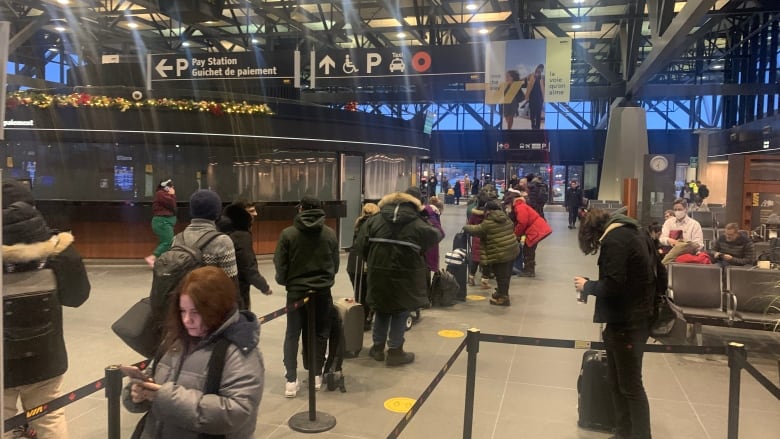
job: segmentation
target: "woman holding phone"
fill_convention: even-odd
[[[153,250],[152,254],[144,258],[146,262],[150,267],[154,265],[157,257],[170,248],[174,235],[174,227],[176,223],[176,202],[175,189],[172,180],[168,179],[160,182],[157,188],[152,205],[152,212],[153,216],[151,224],[153,232],[157,235],[159,241],[157,247]]]
[[[166,320],[166,327],[159,358],[152,366],[152,380],[132,378],[123,395],[123,401],[129,412],[147,412],[140,422],[133,437],[146,439],[159,438],[196,439],[202,434],[223,435],[227,438],[250,438],[254,434],[264,383],[264,364],[262,354],[258,346],[260,325],[255,315],[248,311],[238,311],[234,284],[220,268],[208,266],[195,269],[185,277],[177,290]],[[220,345],[228,347],[224,352],[224,363],[216,393],[206,391],[212,354],[216,357]]]

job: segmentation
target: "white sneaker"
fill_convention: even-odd
[[[322,383],[322,376],[320,375],[316,376],[315,377],[314,386],[315,390],[319,391],[321,389]]]
[[[289,398],[293,398],[297,396],[297,392],[300,388],[300,386],[298,380],[297,380],[293,382],[286,382],[285,387],[285,397]]]

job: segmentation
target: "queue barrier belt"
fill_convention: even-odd
[[[527,337],[483,333],[477,333],[480,342],[486,342],[532,346],[577,349],[592,349],[601,350],[605,349],[605,342]],[[398,437],[416,414],[467,345],[467,340],[463,340],[452,355],[402,419],[388,435],[386,439],[394,439]],[[727,346],[697,346],[675,345],[643,344],[644,352],[687,354],[712,355],[727,355]],[[761,374],[745,361],[743,367],[755,376]]]
[[[27,410],[4,420],[4,431],[8,432],[18,427],[22,427],[29,422],[40,418],[52,412],[60,409],[105,388],[105,377],[87,384],[45,403]],[[259,323],[262,325],[303,306],[308,301],[307,297],[258,318]],[[150,364],[148,359],[132,364],[142,370],[143,370]]]
[[[428,398],[457,359],[466,346],[467,340],[464,339],[459,345],[451,356],[437,374],[431,382],[425,389],[406,414],[387,437],[387,439],[393,439],[398,437],[402,432],[420,408]]]

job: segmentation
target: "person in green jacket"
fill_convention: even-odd
[[[468,233],[479,236],[481,241],[481,263],[490,266],[496,278],[497,287],[490,300],[491,304],[501,306],[510,306],[510,300],[508,295],[509,285],[511,279],[513,263],[518,254],[517,239],[514,234],[514,225],[497,201],[490,201],[485,204],[485,218],[480,224],[464,226],[463,230]]]
[[[310,195],[303,195],[293,225],[284,229],[281,234],[275,250],[274,259],[277,283],[286,287],[288,307],[306,296],[308,291],[315,290],[315,324],[316,338],[315,389],[319,390],[325,359],[325,353],[330,331],[330,311],[332,304],[331,288],[334,283],[339,266],[339,242],[333,229],[325,225],[325,213],[321,206],[320,200]],[[299,388],[297,377],[297,360],[298,344],[302,331],[305,331],[307,308],[310,303],[288,311],[284,347],[284,363],[286,370],[285,396],[291,398],[295,397]],[[307,359],[308,345],[307,337],[303,337],[303,356]]]

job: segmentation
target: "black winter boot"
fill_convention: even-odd
[[[369,355],[377,361],[385,361],[385,343],[380,344],[376,344],[371,347],[369,351]]]
[[[407,352],[403,351],[402,347],[397,348],[389,348],[387,352],[387,356],[386,363],[387,366],[397,366],[407,364],[413,362],[415,357],[414,353]]]

